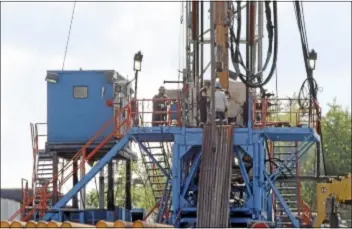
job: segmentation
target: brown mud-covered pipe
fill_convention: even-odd
[[[4,220],[2,222],[1,220],[0,227],[3,228],[9,228],[11,224],[11,222]]]
[[[12,222],[10,227],[13,228],[24,228],[26,224],[26,222],[20,221],[14,221]]]
[[[114,227],[114,223],[113,222],[109,222],[102,220],[98,221],[96,224],[96,228],[112,228]]]
[[[47,224],[49,224],[45,221],[38,221],[37,226],[37,228],[47,228]]]
[[[144,221],[138,220],[134,222],[132,226],[134,228],[173,228],[173,226],[172,225],[162,224],[158,224],[148,223]]]
[[[61,224],[61,228],[95,228],[95,226],[86,224],[75,223],[75,222],[66,221]]]
[[[31,220],[32,221],[28,221],[25,226],[27,228],[37,228],[37,223],[36,222]]]
[[[132,222],[128,222],[120,220],[116,220],[118,221],[115,221],[114,226],[116,228],[132,228],[133,224]]]
[[[61,222],[51,221],[47,223],[47,228],[60,228],[62,223]]]

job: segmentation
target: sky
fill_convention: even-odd
[[[20,187],[21,177],[31,180],[32,170],[32,158],[31,139],[29,122],[46,122],[46,82],[44,81],[47,70],[61,69],[73,6],[73,2],[59,3],[7,3],[1,2],[1,187]],[[171,3],[131,3],[77,3],[72,28],[65,65],[65,69],[75,70],[81,69],[114,69],[131,79],[133,75],[133,54],[142,49],[144,56],[139,81],[139,96],[147,98],[152,97],[164,80],[177,80],[178,72],[184,62],[181,50],[182,44],[180,17],[181,4],[177,2]],[[310,49],[314,48],[318,54],[317,66],[314,74],[319,85],[323,89],[318,96],[324,110],[335,97],[338,103],[346,107],[351,107],[351,3],[315,2],[317,3],[304,3],[306,25]],[[283,97],[290,96],[297,92],[306,76],[304,68],[298,30],[292,3],[279,3],[279,54],[277,62],[279,94]],[[274,89],[275,79],[266,86],[270,89]]]

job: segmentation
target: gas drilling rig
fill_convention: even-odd
[[[300,181],[305,178],[300,173],[300,161],[311,148],[317,155],[317,173],[309,179],[318,179],[324,164],[324,154],[321,144],[321,113],[317,99],[316,83],[312,75],[317,55],[315,51],[309,51],[305,31],[302,2],[293,2],[302,45],[304,63],[307,72],[306,83],[309,89],[309,97],[294,99],[282,99],[266,90],[265,86],[272,78],[276,70],[279,36],[278,1],[256,2],[209,2],[189,1],[182,3],[183,10],[181,22],[186,32],[186,66],[181,72],[183,78],[173,82],[183,86],[174,93],[167,89],[165,95],[152,99],[141,99],[137,97],[137,84],[143,56],[140,52],[134,56],[135,88],[131,87],[131,82],[114,70],[80,71],[48,71],[46,76],[48,105],[47,112],[47,123],[31,124],[33,143],[33,176],[31,193],[26,183],[23,187],[23,205],[12,218],[2,224],[47,226],[104,227],[297,227],[320,225],[326,218],[325,201],[331,193],[336,196],[341,195],[333,185],[323,183],[318,187],[325,192],[319,204],[318,221],[314,222],[313,209],[302,199]],[[138,147],[155,200],[155,207],[146,215],[145,210],[132,207],[131,184],[131,163],[139,158],[132,148],[132,144]],[[215,112],[215,87],[216,81],[240,104],[237,109],[243,118],[243,122],[229,123],[217,122]],[[114,169],[120,160],[126,165],[125,206],[116,207],[114,199],[114,173]],[[86,209],[85,204],[85,186],[99,175],[99,209]],[[206,123],[201,124],[202,111],[199,104],[202,88],[206,88],[210,104],[206,110]],[[38,128],[41,124],[47,126],[45,147],[40,147]],[[210,29],[203,28],[208,16],[207,3],[210,8]],[[61,188],[72,178],[72,186],[65,194]],[[205,64],[204,50],[210,51],[211,55],[210,62]],[[267,55],[264,55],[263,39],[268,39]],[[106,201],[104,175],[106,169],[108,175]],[[351,199],[351,193],[346,189],[342,199]],[[209,69],[211,81],[204,80],[204,73]],[[163,109],[157,110],[151,104],[163,104]],[[151,115],[158,115],[163,118],[156,121]],[[18,214],[22,217],[20,221],[13,221]],[[350,176],[345,183],[351,187]],[[153,212],[154,216],[153,222],[148,220]],[[234,71],[228,69],[232,64]]]

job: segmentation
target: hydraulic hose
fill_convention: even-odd
[[[239,45],[241,33],[241,10],[237,10],[237,36],[235,35],[232,27],[230,27],[230,35],[231,41],[230,46],[232,63],[241,81],[247,86],[252,88],[256,88],[261,87],[265,85],[269,82],[273,75],[276,68],[277,57],[278,49],[278,31],[277,8],[277,1],[273,1],[273,6],[274,26],[272,26],[271,19],[271,13],[270,9],[269,2],[265,2],[267,25],[268,34],[269,40],[269,44],[267,56],[263,69],[258,73],[254,75],[247,77],[251,77],[251,80],[247,80],[245,75],[244,77],[239,68],[239,64],[248,71],[245,65],[244,67],[243,60],[241,54],[239,50]],[[254,79],[259,78],[262,73],[267,67],[270,60],[271,55],[272,55],[271,51],[272,47],[272,38],[274,34],[274,47],[273,60],[271,68],[269,74],[263,82],[260,81],[256,83],[250,82]],[[237,1],[237,8],[240,9],[241,1]],[[233,46],[233,41],[237,47],[235,48]],[[273,28],[275,28],[275,32],[273,32]]]

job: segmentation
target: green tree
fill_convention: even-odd
[[[345,175],[350,172],[352,168],[351,161],[352,156],[351,149],[351,112],[346,108],[344,108],[336,103],[335,99],[329,106],[328,112],[323,116],[322,121],[323,143],[323,148],[325,163],[324,163],[327,175]],[[306,181],[302,183],[302,193],[304,200],[314,208],[316,196],[316,191],[315,189],[316,181]],[[315,171],[316,158],[315,151],[313,153],[309,153],[302,166],[303,175],[311,175],[311,173]]]
[[[132,163],[132,175],[134,178],[132,182],[132,203],[133,207],[142,208],[146,209],[148,211],[155,205],[155,201],[150,184],[149,184],[144,166],[141,161],[137,161]],[[115,175],[115,188],[114,186],[115,204],[116,206],[125,207],[125,163],[121,161],[118,165],[116,174]],[[87,195],[87,207],[92,208],[97,208],[99,204],[98,203],[98,194],[97,190],[91,190]],[[107,191],[107,185],[105,185],[105,194]],[[105,208],[107,204],[106,198],[104,198],[105,202]]]

